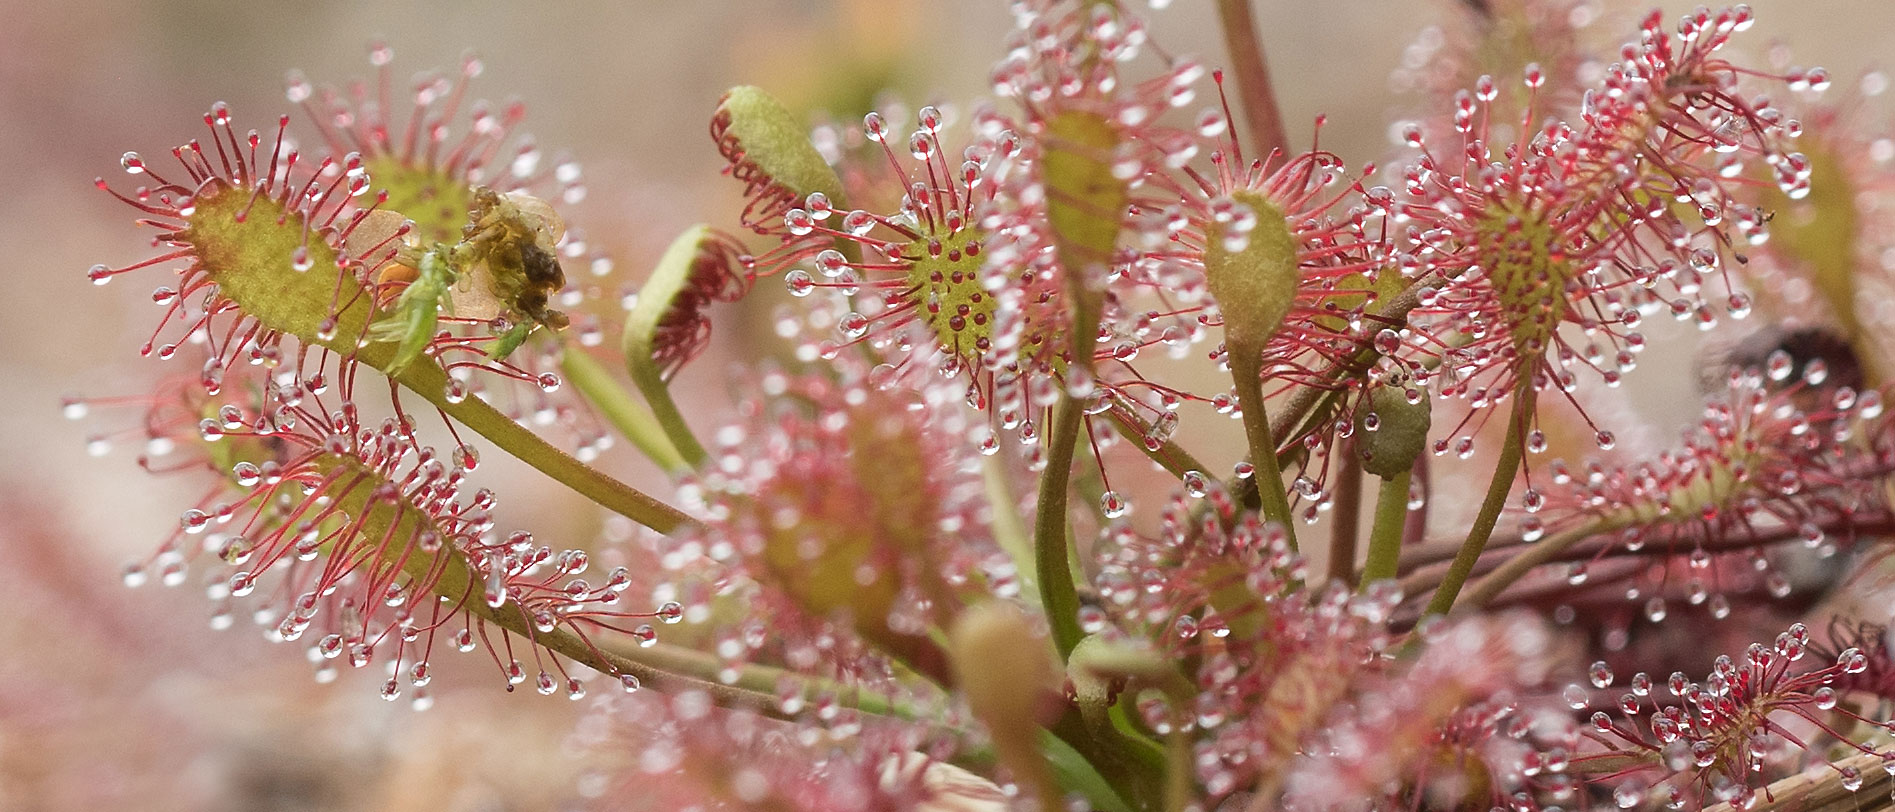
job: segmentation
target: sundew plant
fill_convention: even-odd
[[[588,204],[580,172],[523,134],[524,105],[482,102],[477,58],[404,83],[379,45],[367,78],[289,76],[281,112],[206,107],[198,136],[182,146],[139,142],[98,185],[152,242],[149,254],[99,258],[91,282],[153,287],[158,316],[141,348],[169,372],[150,392],[71,398],[64,409],[110,438],[140,438],[146,470],[196,481],[200,494],[122,580],[205,591],[213,627],[249,626],[304,653],[315,675],[441,714],[429,683],[452,670],[515,693],[578,699],[595,808],[671,810],[1288,810],[1877,809],[1895,804],[1894,422],[1883,406],[1894,352],[1895,143],[1871,112],[1889,80],[1797,66],[1745,6],[1650,14],[1584,0],[1473,0],[1435,9],[1392,82],[1406,92],[1407,119],[1284,121],[1263,52],[1278,27],[1237,0],[1216,2],[1231,65],[1211,64],[1147,32],[1158,1],[1014,0],[984,96],[809,115],[780,103],[766,82],[700,100],[706,141],[742,205],[704,212],[660,254],[609,259],[582,234],[631,216]],[[1685,427],[1645,426],[1619,401],[1674,320],[1704,330],[1695,418]],[[626,532],[563,538],[497,520],[507,484],[476,468],[513,459],[590,502]],[[684,409],[672,384],[734,319],[764,315],[769,336],[729,355],[723,408]],[[1385,155],[1338,155],[1322,145],[1334,129],[1392,133]],[[670,481],[635,489],[602,464],[634,454]]]

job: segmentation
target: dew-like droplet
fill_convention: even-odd
[[[683,610],[681,604],[675,601],[670,601],[661,605],[657,611],[656,615],[660,621],[666,624],[675,624],[681,621],[683,617]]]
[[[1654,623],[1662,622],[1668,614],[1667,602],[1661,597],[1654,596],[1645,603],[1643,609],[1644,616],[1650,621]]]
[[[1638,806],[1644,802],[1648,791],[1648,787],[1643,779],[1635,776],[1624,780],[1613,791],[1614,804],[1622,809],[1631,809]]]
[[[655,645],[657,641],[657,634],[654,628],[648,624],[641,624],[632,631],[631,635],[638,644],[642,647],[649,647]]]
[[[812,293],[815,288],[815,280],[808,272],[801,269],[795,269],[786,274],[784,278],[787,290],[792,296],[805,297]]]
[[[1590,667],[1588,673],[1590,679],[1595,688],[1609,688],[1614,682],[1614,675],[1608,664],[1603,661],[1596,661]]]
[[[499,608],[507,602],[507,589],[504,566],[499,562],[495,562],[486,578],[484,593],[484,601],[492,608]]]
[[[1630,691],[1637,697],[1645,697],[1650,695],[1653,685],[1651,677],[1646,673],[1641,671],[1634,674],[1629,682]]]

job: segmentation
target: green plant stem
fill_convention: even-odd
[[[1367,557],[1361,577],[1361,585],[1365,587],[1380,580],[1395,578],[1398,574],[1400,557],[1406,519],[1411,473],[1405,472],[1392,479],[1384,479],[1379,486]]]
[[[450,401],[446,394],[447,375],[437,364],[413,364],[396,378],[400,383],[456,420],[492,442],[500,449],[601,505],[661,533],[670,533],[693,521],[682,512],[583,463],[541,438],[477,397],[469,396],[457,402]],[[360,359],[375,366],[373,355],[386,355],[387,343],[362,349]]]
[[[1185,812],[1192,808],[1194,776],[1193,751],[1190,734],[1182,722],[1174,721],[1172,732],[1166,736],[1166,750],[1167,768],[1165,790],[1165,807],[1168,812]]]
[[[1293,551],[1297,546],[1287,493],[1282,481],[1282,476],[1262,388],[1262,348],[1247,345],[1227,346],[1227,355],[1243,419],[1255,483],[1265,518],[1281,526]]]
[[[667,433],[650,411],[641,405],[606,371],[605,367],[579,347],[569,344],[563,350],[560,364],[566,379],[585,400],[596,408],[607,421],[663,471],[674,477],[690,471],[691,467],[667,437]]]
[[[1041,600],[1047,615],[1053,640],[1063,663],[1083,636],[1077,620],[1079,603],[1075,584],[1066,574],[1069,570],[1068,513],[1070,477],[1078,436],[1084,417],[1080,404],[1068,393],[1064,393],[1056,407],[1044,469],[1040,478],[1034,532],[1034,558]]]
[[[1534,398],[1531,388],[1522,386],[1510,416],[1497,463],[1485,497],[1469,533],[1426,609],[1426,615],[1445,615],[1452,609],[1459,592],[1475,566],[1499,518],[1521,463],[1526,421],[1532,412]]]
[[[1032,539],[1028,535],[1019,513],[1005,466],[997,456],[982,458],[983,485],[993,518],[991,525],[995,541],[1014,563],[1023,598],[1039,601],[1038,575]]]
[[[1464,605],[1475,607],[1485,606],[1497,597],[1516,581],[1534,568],[1549,562],[1566,550],[1581,541],[1615,529],[1609,522],[1594,520],[1583,525],[1563,531],[1530,546],[1503,561],[1499,566],[1476,582],[1462,601]]]
[[[1148,809],[1161,802],[1166,769],[1163,751],[1148,740],[1134,738],[1110,726],[1102,730],[1094,730],[1087,725],[1077,710],[1068,708],[1068,712],[1046,729],[1073,749],[1108,782],[1119,797],[1125,799],[1133,808]]]
[[[1333,473],[1337,479],[1334,490],[1330,529],[1331,533],[1328,575],[1331,580],[1341,580],[1351,586],[1355,585],[1354,563],[1358,540],[1363,471],[1354,441],[1344,439],[1339,450],[1339,468]]]
[[[1192,752],[1189,725],[1183,723],[1197,694],[1196,687],[1175,662],[1149,650],[1136,649],[1103,641],[1092,637],[1074,652],[1067,666],[1071,684],[1092,686],[1094,690],[1081,692],[1079,700],[1083,712],[1087,703],[1106,700],[1100,687],[1116,679],[1124,680],[1127,697],[1147,688],[1162,691],[1170,700],[1177,719],[1166,739],[1163,755],[1164,771],[1162,791],[1164,809],[1184,810],[1192,800]],[[1096,735],[1110,735],[1113,731],[1102,724],[1088,720]]]
[[[634,381],[644,396],[662,430],[690,468],[701,468],[708,458],[707,451],[694,435],[672,396],[667,382],[663,380],[655,366],[648,363],[629,365]]]
[[[1281,150],[1287,153],[1288,139],[1275,96],[1255,19],[1248,0],[1218,0],[1217,6],[1225,40],[1256,158],[1266,158],[1274,151]]]
[[[712,696],[766,702],[768,706],[760,709],[768,715],[790,718],[795,715],[782,713],[780,692],[786,677],[800,686],[799,695],[808,700],[825,695],[834,697],[841,706],[872,715],[923,722],[933,717],[932,711],[900,698],[772,666],[747,664],[738,668],[736,681],[726,685],[719,675],[726,665],[713,654],[675,645],[659,643],[629,649],[622,646],[601,646],[600,651],[610,662],[634,664],[650,670],[661,686],[665,680],[689,680],[699,684],[693,686],[713,691]],[[722,695],[708,685],[720,689],[727,688],[741,693]]]
[[[1041,732],[1039,740],[1042,753],[1060,786],[1082,795],[1098,812],[1132,812],[1133,808],[1121,797],[1119,789],[1086,758],[1080,751],[1049,729]]]

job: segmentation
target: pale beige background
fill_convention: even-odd
[[[289,67],[331,84],[366,74],[365,42],[381,36],[396,49],[396,76],[452,63],[469,47],[487,60],[479,95],[529,101],[528,131],[584,163],[592,196],[573,213],[634,280],[676,228],[700,218],[728,225],[737,204],[704,132],[707,111],[726,85],[764,83],[799,105],[866,95],[857,88],[885,80],[913,99],[968,99],[982,92],[1008,18],[997,0],[790,0],[601,3],[167,2],[110,4],[4,0],[0,2],[0,377],[0,779],[0,809],[64,809],[100,802],[141,809],[315,809],[320,808],[555,809],[574,796],[578,769],[559,744],[573,703],[498,692],[496,678],[470,659],[448,663],[435,710],[419,716],[373,699],[373,674],[315,687],[297,649],[265,645],[248,627],[213,636],[201,596],[117,586],[118,562],[151,548],[196,487],[139,475],[127,449],[97,460],[81,452],[88,426],[59,420],[59,396],[133,391],[156,376],[158,363],[135,358],[156,312],[146,298],[158,275],[133,276],[100,290],[84,281],[85,268],[146,255],[129,211],[91,188],[94,175],[116,175],[119,153],[134,148],[152,156],[196,133],[209,102],[230,101],[242,126],[263,127],[288,108],[280,88]],[[1299,142],[1315,113],[1330,114],[1326,144],[1355,163],[1385,157],[1388,74],[1408,39],[1436,13],[1428,2],[1264,0],[1258,3],[1287,118]],[[1778,37],[1841,79],[1895,56],[1895,2],[1760,1],[1752,48]],[[504,482],[502,524],[538,528],[543,536],[590,533],[594,519],[560,501],[534,477],[498,464],[491,478]],[[1690,380],[1650,358],[1628,387],[1663,439],[1688,412]],[[1178,0],[1156,16],[1155,37],[1170,50],[1222,61],[1206,0]],[[714,411],[724,401],[721,366],[713,360],[686,373],[684,399]],[[646,483],[652,472],[617,453],[606,464]],[[1686,340],[1653,355],[1689,361]],[[743,331],[719,327],[725,351]]]

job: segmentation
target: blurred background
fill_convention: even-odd
[[[87,437],[136,422],[135,410],[61,420],[61,397],[139,393],[168,369],[135,353],[155,323],[149,292],[165,274],[137,273],[97,290],[84,277],[92,263],[124,264],[149,255],[149,234],[131,226],[131,211],[91,187],[95,175],[118,181],[121,152],[157,154],[200,133],[208,104],[229,101],[240,132],[293,110],[283,97],[283,74],[292,67],[331,87],[369,76],[368,42],[392,46],[397,84],[419,70],[452,70],[470,48],[486,60],[474,96],[528,101],[527,133],[584,166],[589,197],[563,213],[617,261],[619,281],[632,286],[677,230],[697,220],[731,228],[741,205],[705,132],[708,114],[724,87],[763,84],[798,109],[855,122],[884,89],[911,103],[978,101],[1010,20],[999,0],[704,0],[682,3],[387,3],[335,0],[277,4],[194,0],[129,4],[0,1],[0,244],[5,246],[0,428],[0,809],[296,810],[300,809],[525,810],[579,807],[599,783],[567,735],[588,704],[501,691],[499,674],[470,658],[445,660],[433,710],[419,714],[378,700],[373,673],[316,685],[299,646],[269,645],[251,624],[212,633],[200,589],[124,588],[121,563],[148,554],[202,487],[188,478],[148,477],[136,467],[137,442],[88,456]],[[1323,144],[1355,165],[1385,158],[1392,118],[1413,112],[1388,81],[1409,42],[1442,8],[1425,2],[1259,0],[1257,7],[1293,142],[1306,145],[1312,117],[1329,115]],[[1824,64],[1841,83],[1890,60],[1895,4],[1873,0],[1754,1],[1761,21],[1745,46],[1759,50],[1775,40],[1795,49],[1795,64]],[[545,543],[575,547],[600,534],[600,519],[534,474],[500,462],[480,474],[502,485],[501,527],[532,527]],[[720,322],[713,354],[686,371],[678,385],[688,413],[716,416],[727,406],[727,369],[768,309],[751,307]],[[1646,365],[1626,403],[1667,443],[1695,401],[1691,378]],[[1224,62],[1209,0],[1178,0],[1152,16],[1154,39],[1168,51]],[[663,494],[662,480],[620,446],[600,464]],[[1630,35],[1638,9],[1607,2],[1600,35],[1609,43]],[[1693,337],[1652,331],[1668,359],[1688,365]]]

